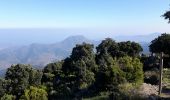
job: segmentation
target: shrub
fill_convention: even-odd
[[[15,96],[7,94],[6,94],[0,98],[0,100],[15,100]]]
[[[21,96],[20,100],[48,100],[48,96],[47,98],[48,95],[47,92],[43,89],[31,86],[30,88],[25,90],[23,95]]]
[[[124,57],[123,57],[118,60],[120,68],[122,68],[120,69],[124,71],[122,72],[124,72],[126,76],[125,77],[127,81],[128,82],[132,83],[141,84],[143,81],[143,71],[142,64],[138,58],[134,58],[126,56]]]

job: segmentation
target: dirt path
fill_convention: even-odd
[[[140,94],[147,97],[151,95],[158,95],[158,85],[153,85],[145,83],[143,83],[139,90],[139,94]]]

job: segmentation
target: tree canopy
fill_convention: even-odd
[[[140,44],[135,42],[128,41],[124,42],[116,42],[112,39],[111,38],[107,38],[104,40],[96,47],[97,51],[97,55],[101,55],[105,53],[107,53],[111,55],[113,57],[118,57],[129,56],[134,57],[139,56],[139,53],[143,51],[143,50]]]
[[[167,22],[170,23],[170,11],[166,11],[162,16],[169,21]]]
[[[167,34],[165,33],[160,36],[157,37],[159,38],[155,38],[152,42],[151,40],[151,45],[149,46],[150,52],[155,53],[159,53],[163,52],[167,54],[170,54],[170,34]]]
[[[5,78],[6,80],[10,81],[8,88],[7,86],[7,91],[8,91],[14,95],[20,96],[29,85],[38,86],[42,83],[41,82],[42,75],[41,71],[40,71],[33,69],[30,65],[16,64],[18,65],[13,65],[9,68],[7,70]]]

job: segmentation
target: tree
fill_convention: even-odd
[[[18,96],[16,97],[18,98],[21,94],[22,96],[22,94],[27,87],[31,85],[35,86],[39,86],[41,84],[42,72],[40,71],[38,71],[34,69],[29,65],[17,64],[18,65],[13,65],[9,68],[7,70],[5,78],[6,80],[10,81],[10,83],[8,87],[7,86],[7,91],[8,91],[14,95]]]
[[[119,55],[120,57],[127,56],[135,57],[138,56],[141,51],[143,51],[143,50],[139,43],[137,43],[128,41],[126,42],[122,42],[118,43],[119,49]]]
[[[68,88],[70,88],[72,92],[73,92],[75,96],[81,97],[82,95],[82,91],[86,89],[91,85],[94,83],[95,79],[95,74],[97,71],[97,65],[95,59],[95,54],[93,49],[94,47],[93,45],[85,43],[81,43],[83,44],[79,44],[74,47],[70,56],[70,57],[65,59],[63,65],[62,70],[65,75],[64,78],[64,83],[67,84]]]
[[[75,45],[77,46],[73,48],[72,53],[70,56],[70,58],[66,58],[64,61],[64,63],[62,69],[64,73],[67,73],[69,70],[69,74],[76,74],[80,73],[79,74],[84,70],[84,71],[87,70],[94,72],[97,70],[97,66],[95,60],[95,55],[93,49],[94,46],[90,44],[82,43],[84,44],[79,45]]]
[[[170,11],[166,11],[162,16],[166,19],[169,20],[168,22],[170,23],[170,15]]]
[[[69,88],[66,84],[65,78],[66,79],[64,74],[63,73],[62,69],[63,63],[66,63],[63,61],[56,61],[58,62],[51,63],[46,65],[44,69],[43,70],[42,84],[46,86],[47,87],[48,97],[48,98],[53,100],[54,99],[63,99],[68,98],[66,99],[70,98],[71,94],[71,90]]]
[[[48,99],[47,95],[48,96],[47,92],[43,89],[31,86],[29,88],[25,90],[23,95],[21,96],[20,100],[48,100]]]
[[[57,61],[59,62],[51,63],[47,64],[44,68],[43,73],[48,73],[59,74],[61,71],[62,66],[63,62],[61,61]]]
[[[6,90],[7,84],[5,79],[1,79],[0,77],[0,97],[2,97],[6,92]]]
[[[118,57],[129,56],[134,57],[138,56],[141,51],[143,51],[143,50],[139,43],[127,41],[128,42],[120,42],[116,43],[115,41],[110,38],[106,38],[106,39],[102,41],[96,49],[97,49],[97,55],[101,55],[102,53],[106,53],[106,52],[112,56],[113,58],[115,57],[120,58]]]
[[[58,61],[58,62],[48,64],[44,67],[43,72],[42,83],[49,86],[47,87],[52,89],[53,85],[53,84],[56,78],[56,81],[59,81],[60,79],[61,73],[62,75],[62,69],[61,71],[63,62],[62,61]]]
[[[98,69],[97,68],[95,61],[95,57],[94,50],[93,51],[94,46],[91,44],[84,43],[80,45],[75,45],[77,46],[73,48],[72,53],[70,57],[72,60],[72,61],[76,61],[75,62],[79,60],[83,60],[86,66],[85,65],[86,69],[87,69],[94,72]]]
[[[162,78],[163,64],[163,54],[170,54],[170,35],[165,33],[160,36],[157,37],[159,38],[156,38],[152,41],[150,46],[149,47],[151,52],[154,53],[159,53],[160,55],[160,69],[159,67],[160,71],[158,72],[160,72],[159,87],[159,94],[161,94],[162,88]]]
[[[113,56],[111,57],[116,57],[119,50],[118,44],[113,40],[111,38],[107,38],[101,42],[96,48],[97,52],[97,55],[101,55],[107,53],[111,55]]]
[[[99,70],[97,74],[96,75],[96,81],[95,83],[98,89],[105,90],[109,90],[109,91],[115,88],[120,84],[124,83],[126,81],[132,83],[139,83],[143,82],[143,71],[142,64],[138,58],[136,58],[142,50],[142,47],[137,43],[128,41],[126,42],[121,42],[117,43],[113,40],[109,38],[103,40],[96,49],[97,49],[96,60],[97,65],[98,63]]]
[[[153,40],[151,41],[151,45],[149,46],[150,52],[155,53],[159,53],[164,52],[166,54],[170,54],[170,34],[163,33],[163,34],[160,35],[162,36],[159,36]]]
[[[121,70],[117,64],[109,66],[108,65],[108,69],[104,70],[99,70],[96,76],[96,80],[95,85],[97,89],[98,92],[103,91],[108,91],[108,92],[113,90],[113,89],[117,88],[118,84],[121,84],[125,82],[126,81],[125,79],[125,75],[123,71]]]

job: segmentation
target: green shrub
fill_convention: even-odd
[[[127,82],[138,84],[141,84],[143,81],[143,71],[142,62],[141,64],[140,59],[136,58],[128,57],[130,56],[126,56],[124,57],[123,57],[118,60],[119,64],[119,66],[123,72],[124,72],[126,76],[125,75]]]
[[[6,94],[0,98],[0,100],[15,100],[15,96],[7,94]]]
[[[48,100],[48,96],[47,98],[48,95],[47,92],[43,89],[31,86],[30,88],[25,90],[23,95],[21,96],[20,100]]]

